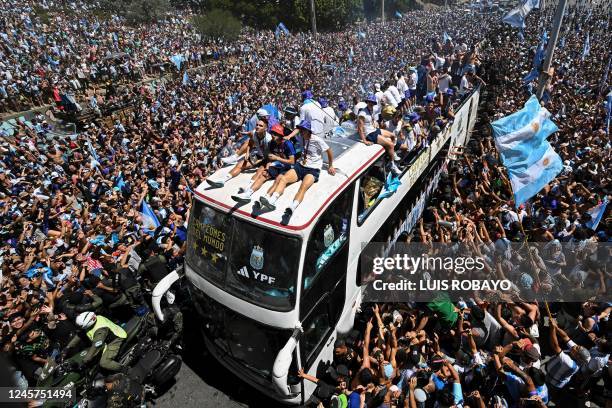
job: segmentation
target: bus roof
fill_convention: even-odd
[[[231,194],[237,194],[239,187],[247,187],[254,172],[243,173],[225,183],[224,188],[213,188],[205,182],[201,183],[195,191],[197,198],[226,212],[233,212],[238,217],[268,226],[294,232],[306,229],[313,221],[341,191],[373,162],[384,153],[384,149],[378,144],[367,146],[359,141],[358,135],[349,138],[325,138],[325,142],[329,145],[333,152],[336,175],[332,176],[327,173],[327,163],[323,167],[318,181],[308,190],[303,201],[293,214],[289,220],[284,219],[285,209],[292,203],[294,196],[298,190],[300,183],[295,183],[287,187],[284,193],[278,200],[274,212],[261,209],[258,203],[259,197],[265,193],[271,185],[270,181],[266,182],[258,191],[254,193],[250,203],[244,205],[236,202],[231,198]],[[228,173],[234,166],[227,166],[217,171],[212,177],[217,178]]]

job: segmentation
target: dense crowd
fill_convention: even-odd
[[[369,24],[315,37],[302,33],[275,38],[272,32],[245,31],[236,44],[228,44],[215,62],[200,65],[219,46],[203,45],[182,15],[154,25],[131,26],[121,19],[98,20],[83,13],[68,15],[51,14],[50,23],[39,22],[31,13],[33,4],[15,1],[2,10],[0,111],[21,110],[50,101],[61,102],[61,94],[84,95],[89,88],[122,79],[128,83],[121,97],[131,103],[123,117],[96,117],[74,136],[53,132],[53,123],[45,113],[12,124],[13,133],[0,129],[0,214],[2,218],[0,318],[2,322],[0,344],[17,368],[16,376],[33,386],[46,359],[65,349],[84,324],[76,318],[90,310],[118,321],[127,315],[147,313],[147,293],[167,272],[182,265],[192,190],[237,153],[247,132],[273,132],[273,112],[259,110],[267,104],[280,109],[284,135],[300,125],[303,95],[321,109],[332,108],[324,131],[331,131],[340,123],[357,129],[362,108],[372,107],[370,121],[391,134],[394,148],[403,157],[423,147],[454,118],[454,110],[473,87],[486,84],[480,121],[466,149],[457,150],[419,227],[406,239],[424,242],[473,242],[505,255],[496,257],[495,272],[512,280],[520,289],[549,290],[568,284],[594,288],[599,296],[584,304],[550,305],[556,319],[549,319],[545,306],[516,297],[492,300],[477,294],[461,305],[443,298],[424,304],[364,306],[352,334],[336,342],[334,362],[324,378],[302,377],[320,383],[316,394],[322,403],[353,407],[430,406],[543,406],[552,398],[559,404],[571,393],[587,397],[601,376],[609,387],[608,303],[605,298],[610,282],[610,270],[587,255],[565,260],[556,248],[563,242],[581,246],[610,240],[609,222],[605,215],[598,227],[590,228],[588,211],[609,195],[609,144],[602,101],[609,88],[601,82],[609,56],[610,37],[606,10],[570,8],[546,104],[560,128],[551,141],[566,163],[564,173],[521,209],[514,209],[509,184],[486,125],[493,119],[518,110],[530,94],[520,80],[530,68],[535,46],[551,19],[551,10],[533,12],[522,43],[514,30],[501,26],[499,14],[469,14],[461,8],[407,13],[402,20]],[[526,240],[550,243],[550,252],[541,254],[537,274],[514,273],[510,243]],[[154,87],[137,81],[162,72],[174,74]],[[188,59],[178,71],[171,58],[180,53]],[[97,102],[104,104],[119,94],[106,90]],[[582,58],[586,31],[590,36],[590,54]],[[569,263],[577,272],[568,276],[558,272]]]
[[[103,19],[96,3],[80,1],[71,2],[53,1],[36,2],[10,0],[0,12],[0,112],[28,110],[32,107],[47,104],[62,106],[62,102],[84,100],[91,105],[91,98],[105,102],[105,88],[111,85],[128,84],[163,75],[176,69],[177,64],[181,65],[198,66],[210,59],[235,52],[240,44],[228,45],[204,41],[191,25],[189,13],[181,13],[154,24],[128,25],[124,17],[112,16]]]

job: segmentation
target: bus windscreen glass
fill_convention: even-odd
[[[189,223],[187,262],[197,273],[228,292],[255,304],[276,310],[290,310],[294,303],[300,252],[300,242],[298,238],[280,234],[243,221],[212,208],[196,200]]]

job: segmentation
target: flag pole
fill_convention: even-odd
[[[547,47],[545,59],[539,77],[539,81],[537,95],[538,100],[541,100],[545,89],[549,82],[550,78],[549,72],[553,57],[554,52],[562,23],[567,0],[559,0],[555,14],[550,38]]]

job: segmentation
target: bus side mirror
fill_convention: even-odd
[[[298,341],[303,331],[300,323],[298,323],[291,336],[284,347],[280,350],[275,359],[272,371],[272,380],[275,386],[280,393],[285,396],[289,396],[291,392],[287,383],[288,374],[292,361],[293,357],[292,357]]]
[[[152,295],[152,306],[156,316],[162,323],[164,320],[164,315],[161,309],[161,300],[164,295],[169,289],[173,283],[177,281],[183,274],[179,274],[178,270],[174,270],[163,278],[160,281],[153,290]]]

